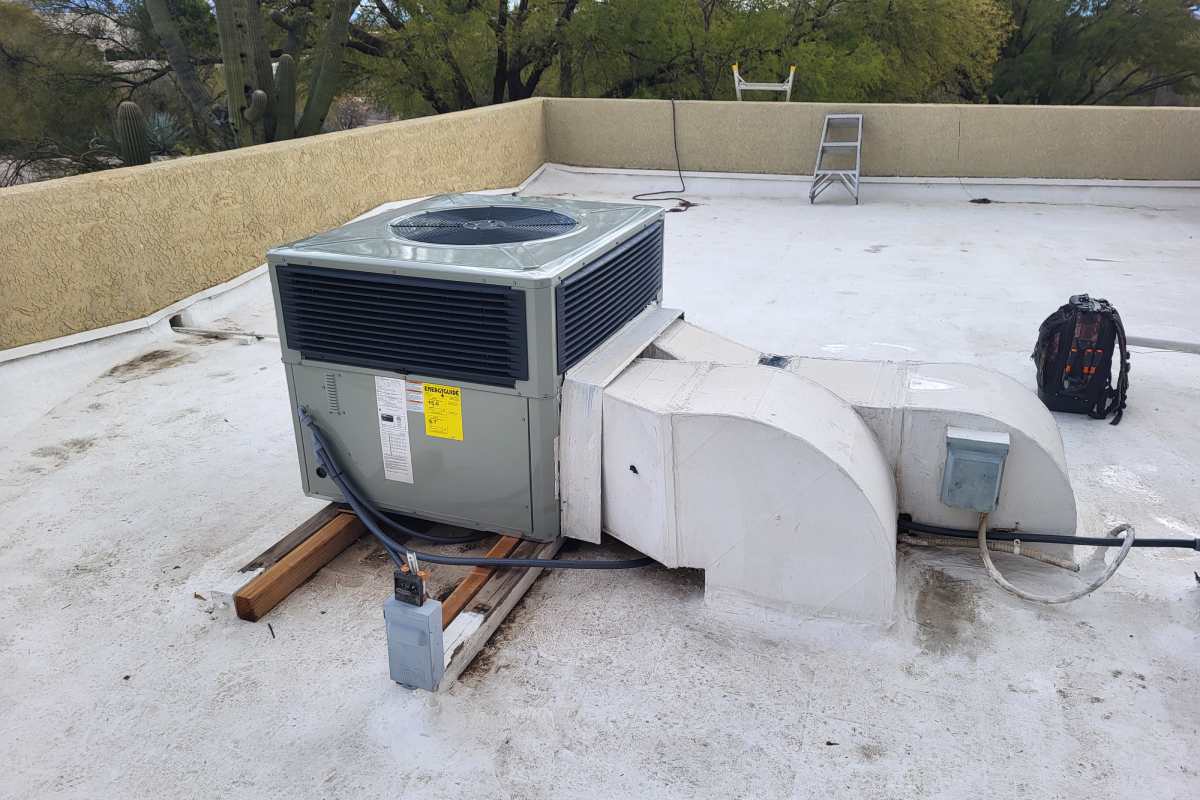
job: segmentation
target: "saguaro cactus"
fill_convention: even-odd
[[[123,101],[117,108],[115,123],[115,133],[119,149],[119,154],[123,163],[130,166],[151,163],[151,148],[146,123],[140,107],[132,101]]]
[[[225,83],[229,122],[238,146],[246,146],[254,143],[252,122],[247,119],[246,114],[252,103],[255,77],[247,43],[247,10],[244,0],[215,0],[214,4],[218,23],[218,31],[222,54],[222,69]]]
[[[296,104],[296,69],[294,59],[287,53],[280,55],[274,72],[275,96],[275,140],[284,140],[292,138],[295,134]]]
[[[312,50],[312,71],[304,110],[297,120],[296,111],[297,68],[291,55],[282,55],[273,74],[261,17],[260,0],[212,0],[217,19],[228,110],[228,121],[236,147],[319,133],[340,81],[340,69],[351,16],[358,4],[355,0],[330,0],[328,15],[322,35]]]
[[[329,21],[319,42],[314,49],[313,60],[313,73],[309,86],[309,95],[302,115],[296,126],[296,131],[299,136],[319,134],[340,80],[340,71],[343,59],[343,47],[348,35],[351,15],[358,3],[351,0],[332,0]]]
[[[247,67],[251,72],[252,78],[249,82],[253,89],[265,92],[266,105],[255,123],[256,141],[273,141],[275,137],[274,102],[275,95],[271,56],[265,32],[260,0],[242,0],[245,4],[245,15],[246,23],[244,44],[247,49]],[[251,97],[252,106],[254,101]]]
[[[264,118],[265,113],[268,111],[269,105],[267,93],[260,89],[254,89],[249,96],[249,102],[243,112],[243,117],[249,124],[255,124]]]

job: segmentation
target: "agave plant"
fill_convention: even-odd
[[[173,115],[164,111],[159,111],[150,115],[146,124],[148,137],[151,149],[156,155],[173,155],[179,150],[181,142],[187,135],[187,129],[179,123]]]

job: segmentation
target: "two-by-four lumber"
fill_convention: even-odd
[[[237,591],[234,597],[237,616],[243,620],[257,621],[309,578],[361,536],[365,529],[358,517],[351,513],[339,513],[314,533],[273,564],[269,565],[259,574]]]
[[[543,568],[515,568],[501,570],[487,583],[474,601],[456,619],[444,633],[444,654],[445,672],[439,685],[439,691],[450,687],[478,654],[497,629],[543,571]],[[553,559],[564,541],[559,538],[549,542],[524,542],[512,553],[513,557],[522,558]]]
[[[442,624],[444,630],[471,600],[477,595],[495,571],[496,567],[484,566],[475,566],[443,602],[442,607]],[[503,558],[509,556],[522,540],[511,536],[502,536],[486,554],[486,558]]]
[[[281,539],[240,569],[239,572],[258,572],[276,563],[299,545],[310,538],[313,534],[333,520],[338,514],[351,512],[343,505],[335,502],[331,502],[299,525]]]

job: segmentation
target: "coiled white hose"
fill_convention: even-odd
[[[1034,548],[1025,547],[1018,541],[1013,542],[988,540],[988,549],[994,552],[1001,552],[1031,559],[1073,572],[1079,572],[1080,566],[1073,561],[1052,556]],[[898,540],[907,544],[920,547],[976,547],[977,543],[969,539],[962,539],[950,537],[926,536],[916,536],[901,533]]]
[[[1096,580],[1079,590],[1060,596],[1039,595],[1025,591],[1011,584],[998,570],[992,561],[987,541],[987,527],[988,513],[982,513],[980,519],[978,533],[978,545],[983,562],[989,575],[1001,588],[1022,599],[1045,604],[1060,604],[1070,602],[1090,594],[1108,581],[1122,564],[1132,547],[1135,539],[1134,527],[1126,522],[1109,530],[1106,536],[1113,537],[1125,532],[1123,544],[1113,561]]]

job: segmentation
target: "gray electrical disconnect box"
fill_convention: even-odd
[[[434,600],[427,600],[420,606],[414,606],[389,597],[384,606],[391,679],[404,686],[432,691],[436,690],[444,672],[442,604]]]
[[[941,491],[941,500],[947,506],[974,510],[981,513],[994,511],[998,503],[1005,460],[1010,446],[1009,433],[971,430],[949,426],[947,433],[947,453]]]

